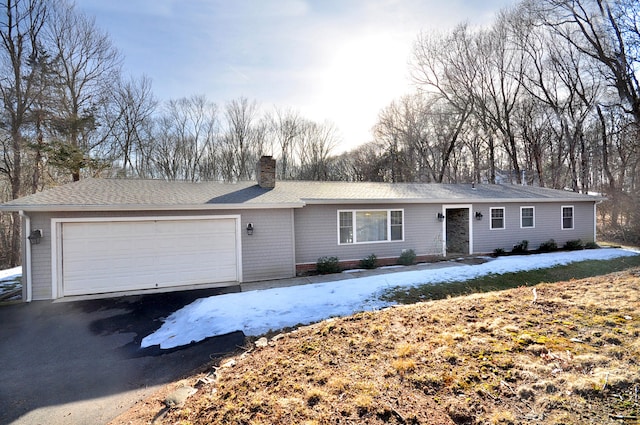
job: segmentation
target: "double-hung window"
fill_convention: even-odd
[[[573,206],[562,206],[562,229],[566,229],[569,230],[574,228],[574,210]]]
[[[354,243],[353,234],[353,212],[349,211],[340,211],[339,214],[339,243],[341,244]]]
[[[403,211],[399,210],[391,210],[390,213],[390,235],[392,241],[403,240]]]
[[[521,217],[521,223],[520,228],[535,228],[535,212],[534,207],[520,207]]]
[[[498,208],[490,208],[490,213],[491,217],[490,222],[490,229],[505,229],[505,210],[502,206]]]
[[[403,210],[354,210],[350,211],[338,211],[338,222],[339,244],[365,243],[393,241],[402,241],[404,232],[403,227]]]

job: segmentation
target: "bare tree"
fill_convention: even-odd
[[[448,144],[443,157],[447,163],[458,142],[458,137],[466,122],[473,116],[489,137],[481,139],[486,145],[489,154],[490,182],[495,182],[495,147],[493,133],[490,127],[489,110],[482,104],[487,100],[481,91],[484,76],[480,73],[488,69],[482,67],[482,60],[478,35],[472,32],[467,25],[459,25],[448,34],[431,34],[421,33],[413,46],[413,57],[410,67],[413,81],[422,91],[434,93],[449,104],[448,111],[457,119]],[[444,175],[443,167],[439,166],[439,171],[433,174],[435,181],[442,180]],[[425,152],[425,139],[417,139],[423,147],[419,152]],[[477,157],[472,161],[479,166],[481,160]],[[479,149],[472,151],[479,155],[483,150]]]
[[[405,148],[407,132],[412,129],[408,129],[403,119],[404,117],[403,105],[395,101],[381,111],[378,117],[378,121],[374,127],[374,136],[376,141],[382,149],[384,159],[385,167],[389,175],[385,180],[392,182],[399,182],[410,181],[413,177],[411,174],[412,168]]]
[[[279,157],[278,166],[281,179],[292,178],[292,173],[291,169],[297,160],[294,158],[295,146],[299,141],[304,129],[304,121],[298,112],[291,110],[284,110],[276,108],[274,112],[266,117],[269,127],[269,132],[279,150]]]
[[[450,33],[441,34],[421,32],[414,43],[412,59],[410,66],[412,80],[420,90],[431,91],[437,93],[457,108],[464,110],[468,104],[473,104],[473,88],[478,82],[477,53],[474,49],[475,45],[475,37],[466,24],[456,26]]]
[[[567,154],[570,185],[574,191],[582,190],[586,192],[589,188],[588,166],[588,151],[585,144],[585,124],[593,114],[593,110],[597,103],[603,99],[602,83],[593,67],[593,60],[576,50],[571,43],[554,32],[546,31],[546,28],[537,26],[534,21],[526,37],[522,39],[522,49],[528,57],[529,68],[527,73],[522,75],[524,86],[530,94],[553,111],[559,131],[561,144],[556,151]],[[556,177],[552,179],[554,187],[565,187],[564,183]],[[561,165],[561,158],[557,158],[557,166]]]
[[[82,169],[96,165],[96,159],[91,157],[93,149],[105,142],[104,138],[93,139],[95,129],[100,123],[97,114],[101,106],[109,101],[112,88],[116,86],[121,70],[121,56],[112,43],[107,33],[96,26],[95,20],[76,10],[74,6],[63,0],[59,0],[47,25],[48,36],[52,41],[56,63],[56,79],[54,83],[60,102],[55,124],[60,139],[51,152],[51,160],[60,167],[67,170],[75,181],[80,179]]]
[[[523,97],[516,111],[516,124],[523,143],[527,176],[525,183],[532,184],[542,187],[546,187],[547,171],[546,165],[553,159],[549,157],[550,151],[548,147],[553,139],[551,129],[555,122],[550,116],[550,109],[536,98],[523,96]]]
[[[344,165],[344,178],[341,180],[354,181],[366,181],[379,182],[384,180],[385,171],[384,158],[383,160],[384,153],[379,143],[373,142],[367,142],[348,152],[341,155],[342,159],[341,161]]]
[[[640,6],[636,0],[541,0],[529,2],[529,7],[535,12],[538,19],[552,31],[569,42],[576,51],[591,58],[599,64],[599,69],[605,79],[618,94],[623,108],[634,117],[635,122],[640,124],[640,83],[638,79],[637,71],[640,66],[640,32],[638,22]]]
[[[551,96],[543,91],[543,100],[557,113],[562,143],[557,150],[566,149],[572,188],[586,192],[595,183],[610,199],[600,209],[608,213],[609,229],[624,234],[625,210],[634,210],[633,202],[640,203],[626,178],[628,171],[636,168],[635,153],[639,145],[636,130],[629,131],[629,123],[620,117],[619,111],[624,110],[638,126],[640,105],[637,70],[640,65],[640,36],[637,22],[640,6],[636,1],[618,0],[545,0],[524,2],[525,9],[530,15],[535,30],[531,34],[541,34],[545,41],[542,50],[539,45],[527,52],[539,51],[532,57],[541,59],[532,61],[538,68],[546,66],[548,73],[535,84],[526,85],[537,87],[558,85],[560,96]],[[552,174],[560,167],[552,167]]]
[[[228,102],[225,108],[225,128],[222,134],[222,148],[223,176],[225,180],[248,180],[253,177],[255,165],[262,152],[266,129],[264,122],[260,122],[258,114],[258,106],[255,101],[251,102],[246,98],[242,97]]]
[[[355,157],[354,152],[344,152],[336,156],[332,156],[330,164],[330,172],[331,180],[338,181],[362,181],[356,179],[356,174]]]
[[[481,110],[481,116],[500,137],[504,149],[510,161],[511,173],[517,183],[522,183],[522,178],[519,158],[520,150],[514,126],[515,112],[522,89],[519,76],[524,72],[524,62],[521,52],[513,47],[513,33],[511,22],[514,16],[514,12],[504,12],[491,29],[477,33],[476,41],[478,46],[477,63],[479,74],[479,83],[476,87],[475,107]]]
[[[329,123],[318,124],[307,120],[302,137],[301,142],[297,147],[300,160],[298,176],[301,180],[330,180],[332,176],[329,174],[330,168],[330,157],[333,150],[338,143],[338,139],[335,126]]]
[[[119,80],[113,91],[113,100],[105,105],[105,128],[108,132],[110,155],[115,167],[119,168],[118,176],[126,177],[132,175],[144,177],[150,175],[150,164],[151,160],[149,156],[151,139],[150,128],[150,122],[157,107],[157,103],[151,90],[151,81],[148,77],[144,76],[139,79],[130,79],[126,81]]]
[[[0,20],[0,35],[1,43],[0,60],[2,64],[0,68],[0,92],[2,104],[2,114],[0,140],[2,144],[2,157],[0,165],[0,173],[8,179],[10,188],[9,195],[12,200],[24,194],[23,179],[23,160],[26,148],[25,133],[31,107],[37,96],[38,86],[37,81],[41,72],[42,52],[40,42],[40,34],[47,17],[47,3],[35,0],[6,0],[1,4],[3,16]],[[9,219],[7,237],[10,255],[7,261],[11,267],[19,263],[20,229],[20,220],[17,214],[12,214]]]
[[[153,139],[153,154],[154,162],[161,177],[170,180],[198,181],[216,174],[215,163],[204,164],[204,159],[211,158],[211,153],[214,149],[218,134],[217,106],[202,96],[193,96],[176,100],[171,100],[167,103],[155,129],[155,135]],[[203,167],[206,171],[206,176],[202,175]]]
[[[460,109],[455,107],[443,97],[432,93],[414,93],[393,102],[380,113],[374,132],[377,141],[384,146],[391,174],[390,181],[417,181],[442,183],[450,170],[451,163],[455,151],[460,148],[460,137],[467,120],[471,114],[471,108]]]

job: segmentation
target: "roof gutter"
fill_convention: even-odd
[[[597,206],[607,200],[607,198],[601,198],[601,199],[595,202],[594,201],[593,210],[593,240],[596,244],[597,242]]]
[[[553,203],[592,202],[601,202],[602,198],[591,197],[585,198],[568,198],[480,198],[476,199],[470,198],[448,199],[412,198],[402,199],[404,198],[380,198],[376,199],[372,198],[360,199],[333,199],[327,198],[321,199],[303,198],[304,202],[309,205],[334,204],[458,204],[467,204],[471,203],[478,204],[493,204],[516,203]]]
[[[29,216],[25,214],[23,210],[19,210],[19,215],[24,219],[25,227],[25,233],[22,238],[25,242],[23,246],[25,247],[24,260],[22,276],[22,281],[26,289],[23,293],[26,292],[25,301],[30,303],[32,300],[32,265],[31,267],[32,260],[31,243],[27,236],[31,234],[31,220]]]
[[[8,204],[0,205],[0,211],[6,211],[10,212],[15,211],[44,212],[57,211],[55,212],[78,211],[98,211],[102,212],[107,211],[198,211],[225,210],[243,210],[266,209],[280,209],[301,208],[306,204],[303,202],[291,202],[287,203],[243,204],[233,203],[235,204],[205,204],[183,205],[170,204],[164,205],[136,204],[92,205],[70,204],[60,204],[16,205]]]

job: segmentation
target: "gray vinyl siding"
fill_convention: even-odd
[[[171,211],[141,211],[126,213],[112,212],[108,213],[94,212],[79,213],[75,212],[29,213],[32,229],[42,228],[45,236],[39,244],[32,244],[32,300],[52,299],[52,281],[51,218],[124,217],[178,216],[219,215],[240,215],[242,255],[243,282],[291,277],[295,275],[295,268],[293,246],[293,232],[292,213],[290,209],[281,209],[259,210],[226,210],[185,212]],[[254,224],[255,230],[252,236],[247,235],[246,226],[250,221]]]
[[[247,282],[290,277],[295,276],[294,249],[293,215],[290,209],[278,209],[276,210],[246,210],[242,212],[242,237],[243,281]],[[246,227],[249,222],[254,223],[254,231],[252,236],[247,235]]]
[[[442,224],[436,218],[438,212],[442,212],[442,205],[418,204],[377,204],[373,205],[354,204],[350,205],[308,205],[301,209],[294,210],[295,220],[296,264],[314,263],[322,256],[336,256],[342,261],[359,260],[373,253],[379,258],[391,258],[398,257],[404,249],[414,249],[417,255],[441,255],[443,244]],[[594,226],[593,201],[588,202],[534,203],[503,203],[497,204],[475,203],[471,207],[473,244],[473,253],[492,253],[497,247],[509,251],[523,240],[529,240],[529,249],[537,249],[541,243],[553,238],[560,247],[569,240],[580,239],[584,242],[594,241]],[[404,210],[404,241],[397,241],[354,244],[338,244],[338,211],[349,210],[375,210],[378,209]],[[492,230],[490,226],[490,208],[505,208],[505,228]],[[534,206],[534,228],[520,228],[520,210],[522,206]],[[561,228],[561,206],[574,206],[574,229],[569,230]],[[474,218],[476,212],[480,212],[484,215],[481,221]],[[455,208],[456,204],[447,202],[447,208]],[[465,206],[469,203],[460,203]]]
[[[375,204],[371,205],[354,204],[350,205],[308,205],[301,209],[294,210],[296,259],[297,264],[315,263],[322,256],[336,256],[342,261],[359,260],[371,254],[375,254],[379,258],[394,258],[399,256],[403,249],[413,249],[417,255],[439,255],[442,251],[442,223],[438,222],[436,216],[441,210],[440,205],[408,204]],[[351,244],[338,244],[338,211],[345,210],[404,210],[403,224],[404,228],[404,241],[393,241]]]
[[[43,229],[43,237],[39,244],[31,244],[31,254],[32,264],[31,268],[32,278],[32,300],[43,300],[51,298],[51,247],[50,220],[47,215],[31,213],[31,229]],[[22,243],[30,243],[24,238]]]
[[[508,251],[512,250],[514,245],[519,243],[523,240],[527,240],[529,249],[537,249],[541,243],[554,239],[560,248],[569,240],[581,239],[584,243],[594,241],[594,202],[533,203],[533,202],[524,204],[474,204],[473,212],[480,211],[484,215],[481,221],[473,220],[473,249],[475,253],[489,253],[498,248]],[[490,208],[497,208],[502,206],[505,210],[505,229],[490,229]],[[529,207],[534,207],[534,228],[520,228],[520,210],[522,206]],[[562,206],[574,206],[574,229],[562,229]]]

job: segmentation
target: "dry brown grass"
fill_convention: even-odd
[[[209,373],[216,370],[216,381],[203,384],[184,406],[170,411],[155,422],[171,424],[576,424],[639,424],[640,410],[640,269],[605,276],[536,286],[537,302],[533,304],[531,287],[391,308],[323,322],[295,330],[244,356],[237,356],[235,367],[219,369],[211,365]],[[114,424],[150,424],[161,408],[162,394],[115,420]],[[192,384],[207,373],[191,377]]]

